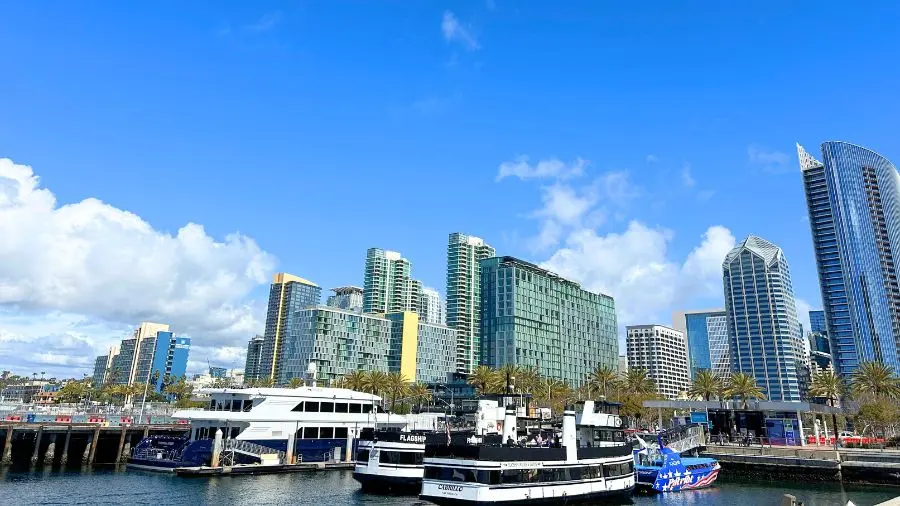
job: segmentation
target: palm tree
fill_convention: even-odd
[[[609,396],[610,392],[616,385],[618,381],[618,372],[613,368],[606,366],[598,365],[588,376],[586,384],[588,388],[588,396],[596,389],[599,395],[605,398]]]
[[[386,389],[390,396],[390,410],[394,410],[396,401],[405,397],[407,393],[409,385],[409,379],[400,372],[392,372],[387,375]]]
[[[413,383],[409,388],[408,395],[410,399],[416,406],[417,410],[421,411],[421,407],[422,405],[431,401],[433,396],[432,392],[425,384],[419,383]]]
[[[727,395],[740,398],[743,405],[743,409],[747,409],[747,399],[757,399],[764,400],[765,396],[760,388],[757,384],[755,377],[745,373],[739,372],[735,372],[731,377],[726,388]]]
[[[496,382],[497,376],[496,371],[486,366],[481,365],[474,369],[469,375],[467,380],[468,384],[475,386],[476,390],[479,395],[485,394],[491,391]]]
[[[810,396],[826,398],[831,406],[835,407],[836,401],[845,393],[846,389],[842,378],[832,369],[821,369],[813,373],[809,391]],[[832,426],[837,436],[837,420],[836,413],[832,412]],[[835,438],[835,445],[837,445],[837,438]]]
[[[544,382],[542,375],[534,368],[528,367],[521,367],[516,377],[516,388],[519,393],[522,393],[535,395],[541,388]]]
[[[388,383],[388,378],[386,373],[379,371],[371,371],[365,374],[365,378],[363,390],[374,395],[379,395],[387,389]]]
[[[851,384],[852,390],[857,396],[864,397],[869,397],[875,400],[882,399],[891,399],[900,397],[900,380],[893,373],[891,369],[882,362],[874,361],[861,363],[853,373],[851,377]]]
[[[290,379],[287,385],[288,388],[295,389],[300,387],[304,385],[304,383],[303,379],[296,377]]]
[[[623,387],[626,392],[630,394],[643,395],[650,395],[656,393],[657,389],[655,381],[649,377],[647,371],[639,368],[629,369],[625,375],[623,381]]]
[[[512,389],[514,388],[520,368],[513,364],[505,364],[496,371],[496,375],[500,381],[502,381],[505,387],[504,393],[508,394],[513,393]]]
[[[567,401],[572,399],[573,393],[572,389],[569,384],[557,378],[547,378],[541,392],[538,396],[546,402],[552,410],[558,412],[563,410]]]
[[[343,376],[341,377],[331,379],[329,385],[333,388],[347,388],[347,378]]]
[[[363,371],[357,370],[349,373],[345,376],[345,384],[346,388],[357,391],[363,391],[366,387],[366,375]]]
[[[720,400],[724,389],[724,383],[721,377],[708,369],[701,369],[695,375],[688,392],[691,397],[700,397],[709,402],[712,396],[717,396]]]

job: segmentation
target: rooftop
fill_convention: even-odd
[[[767,265],[776,260],[781,251],[779,247],[772,243],[755,235],[750,235],[728,253],[723,263],[728,264],[745,249],[749,250],[762,257]]]

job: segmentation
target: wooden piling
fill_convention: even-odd
[[[38,457],[39,448],[43,433],[43,425],[39,425],[37,430],[31,458],[29,462],[33,465],[37,463]]]
[[[70,424],[67,428],[60,464],[64,466],[67,464],[69,444],[71,435],[72,427]]]
[[[89,465],[93,465],[95,457],[96,451],[97,446],[100,434],[100,426],[97,426],[94,430],[89,446],[89,452],[87,464]]]
[[[117,464],[121,463],[123,450],[127,431],[127,426],[123,425],[121,429],[118,447],[116,457],[115,463]]]
[[[6,433],[6,440],[5,438],[2,454],[0,457],[0,464],[12,464],[12,457],[11,453],[12,447],[12,441],[14,434],[14,426],[8,425]]]

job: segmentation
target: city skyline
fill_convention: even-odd
[[[414,278],[446,295],[446,235],[457,231],[483,238],[500,254],[518,257],[615,298],[621,347],[625,324],[668,323],[671,312],[722,306],[720,262],[738,238],[757,233],[782,247],[789,259],[800,318],[822,307],[802,176],[793,153],[795,141],[810,148],[830,139],[860,144],[897,163],[900,153],[889,128],[900,109],[893,99],[900,71],[891,51],[899,37],[893,31],[864,29],[899,13],[896,4],[838,13],[800,2],[789,5],[663,6],[648,14],[633,6],[514,6],[501,0],[447,5],[363,6],[349,14],[328,4],[299,7],[285,3],[171,10],[168,6],[58,7],[60,21],[47,22],[41,8],[23,3],[4,9],[0,65],[16,70],[16,79],[0,81],[0,236],[13,239],[0,248],[0,350],[6,370],[80,375],[139,321],[166,321],[192,339],[190,372],[211,364],[242,368],[247,340],[264,332],[268,283],[275,272],[293,272],[324,287],[362,286],[362,259],[370,246],[399,251],[414,265]],[[798,68],[829,68],[840,54],[848,62],[880,68],[879,80],[862,82],[845,71],[820,79],[798,79]],[[796,29],[798,18],[817,28],[817,38]],[[171,27],[173,15],[186,22]]]

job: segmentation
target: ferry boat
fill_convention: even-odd
[[[698,457],[682,457],[679,452],[670,446],[687,447],[683,445],[673,445],[667,444],[667,439],[672,437],[671,431],[658,433],[656,444],[647,444],[642,438],[636,437],[642,447],[633,451],[637,478],[636,486],[638,490],[652,493],[699,489],[711,486],[718,476],[720,466],[715,459]]]
[[[636,484],[631,446],[626,443],[622,419],[617,415],[618,405],[585,401],[577,418],[574,409],[566,409],[563,416],[561,441],[549,447],[516,444],[517,437],[515,411],[507,408],[501,436],[473,436],[465,441],[454,440],[444,445],[426,445],[424,462],[425,470],[420,498],[442,505],[488,505],[570,504],[601,501],[614,501],[630,504],[630,496]]]
[[[229,450],[232,463],[261,463],[266,456],[277,455],[283,459],[290,453],[295,461],[311,462],[352,458],[352,443],[363,429],[377,427],[400,429],[408,423],[402,416],[378,411],[380,397],[347,389],[305,386],[294,389],[284,388],[203,389],[199,392],[210,395],[209,405],[205,408],[176,411],[172,417],[190,424],[189,437],[182,438],[151,436],[143,439],[133,450],[127,467],[150,470],[171,471],[178,467],[210,465],[216,431],[221,431],[224,450]],[[293,451],[288,453],[288,445],[293,443]]]
[[[445,414],[427,413],[429,414],[407,415],[408,425],[401,431],[384,428],[378,430],[364,429],[359,438],[353,477],[361,484],[363,491],[369,492],[407,494],[416,494],[420,491],[424,469],[423,461],[426,443],[437,444],[446,444],[452,432]],[[475,429],[466,434],[498,434],[505,415],[505,408],[499,408],[496,400],[479,400]],[[452,431],[459,435],[465,431]]]

